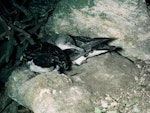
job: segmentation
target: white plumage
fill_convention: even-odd
[[[33,60],[29,61],[28,60],[27,65],[28,65],[30,70],[34,72],[41,73],[49,72],[53,70],[51,66],[51,68],[45,68],[38,66],[34,64]]]

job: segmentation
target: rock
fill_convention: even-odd
[[[68,74],[73,75],[76,73],[78,74],[74,76],[74,77],[76,81],[81,80],[79,81],[84,83],[91,88],[91,89],[93,93],[98,93],[95,95],[103,95],[108,94],[116,96],[122,93],[123,90],[126,91],[133,88],[136,83],[135,82],[134,77],[139,75],[139,71],[133,62],[132,62],[126,58],[119,55],[115,53],[107,53],[109,54],[102,55],[88,59],[86,63],[78,67],[74,67],[73,71],[72,71]],[[77,77],[80,76],[80,79]]]
[[[114,41],[113,45],[119,46],[123,48],[125,50],[120,53],[123,55],[132,58],[144,59],[145,60],[150,58],[150,24],[150,19],[148,14],[146,5],[145,1],[134,0],[130,1],[126,0],[117,0],[113,1],[105,0],[106,1],[100,0],[83,0],[85,1],[77,0],[64,0],[60,1],[55,10],[52,17],[51,15],[45,27],[47,34],[57,33],[60,34],[68,34],[81,36],[96,37],[115,37],[119,40]]]
[[[70,78],[65,75],[56,75],[51,72],[45,74],[41,74],[35,75],[35,74],[24,67],[21,67],[13,71],[12,75],[11,75],[7,84],[7,89],[6,91],[7,95],[20,104],[30,109],[35,113],[88,113],[92,113],[93,110],[90,98],[90,93],[84,85],[73,84]]]

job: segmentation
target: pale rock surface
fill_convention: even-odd
[[[124,57],[121,56],[115,53],[108,53],[103,55],[102,55],[91,58],[87,60],[87,63],[85,63],[82,65],[78,67],[74,67],[74,69],[70,72],[69,73],[70,75],[74,75],[75,81],[79,81],[84,83],[91,88],[91,89],[93,93],[98,93],[95,95],[101,95],[110,94],[115,96],[120,95],[123,90],[131,89],[134,87],[135,83],[134,77],[139,75],[139,71],[133,62]],[[79,76],[80,78],[80,79],[78,78]],[[76,74],[78,75],[75,75]]]
[[[57,33],[60,34],[68,34],[81,36],[96,37],[114,37],[118,39],[119,40],[114,41],[113,45],[119,46],[123,48],[125,50],[120,53],[123,55],[134,59],[135,58],[142,59],[146,60],[150,58],[150,19],[146,5],[145,0],[90,0],[61,0],[57,6],[52,16],[49,17],[49,21],[47,23],[45,27],[47,34]]]
[[[84,85],[77,85],[79,84],[74,85],[70,79],[64,75],[56,75],[50,72],[50,73],[35,75],[35,74],[24,67],[20,67],[14,71],[10,77],[8,82],[6,86],[7,86],[7,90],[6,92],[9,97],[16,101],[20,104],[28,108],[34,112],[35,113],[86,113],[87,110],[90,113],[92,113],[93,110],[90,99],[90,93]]]

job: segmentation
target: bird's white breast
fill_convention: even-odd
[[[32,61],[28,61],[27,64],[29,65],[29,69],[34,72],[43,73],[48,72],[53,70],[50,68],[43,68],[34,64],[33,59]]]

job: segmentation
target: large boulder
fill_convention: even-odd
[[[47,33],[50,34],[54,33],[63,34],[68,34],[81,36],[96,37],[115,37],[119,40],[114,41],[113,45],[116,45],[121,47],[125,50],[121,52],[122,55],[127,56],[131,58],[145,59],[145,60],[150,58],[150,19],[148,14],[146,5],[145,1],[141,0],[131,0],[133,1],[125,0],[72,0],[61,0],[57,6],[53,14],[53,16],[49,17],[49,19],[45,27]]]
[[[9,97],[16,101],[20,104],[28,108],[34,112],[35,113],[86,113],[87,110],[90,113],[92,113],[93,109],[90,98],[90,93],[84,85],[73,84],[70,78],[65,75],[58,75],[51,72],[42,74],[37,74],[37,75],[32,72],[25,67],[21,67],[15,70],[14,70],[12,74],[9,78],[9,80],[6,86],[7,88],[6,92]]]

